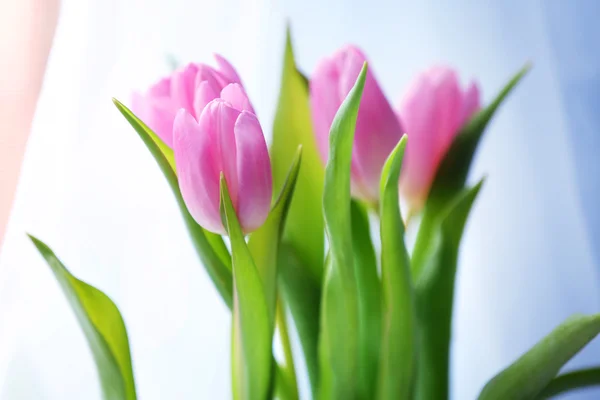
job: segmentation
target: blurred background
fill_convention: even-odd
[[[600,2],[593,0],[423,1],[341,0],[73,0],[1,0],[5,24],[0,24],[2,57],[0,68],[0,116],[2,200],[8,216],[25,141],[30,135],[0,257],[0,399],[100,400],[99,386],[90,350],[52,274],[24,235],[29,231],[48,243],[77,276],[105,291],[120,306],[129,330],[139,399],[229,398],[229,315],[194,254],[170,190],[150,155],[111,102],[113,96],[128,104],[132,90],[142,89],[170,70],[169,60],[212,62],[212,51],[225,55],[237,67],[267,134],[271,128],[277,99],[286,23],[291,24],[297,60],[302,70],[310,75],[318,60],[348,42],[362,46],[390,101],[397,103],[414,74],[434,63],[445,62],[459,69],[465,83],[471,77],[478,79],[488,102],[515,71],[531,60],[535,66],[496,115],[477,155],[471,179],[489,176],[468,223],[461,254],[454,327],[452,393],[454,399],[474,399],[484,383],[571,314],[600,312],[600,163],[596,154],[600,151]],[[600,342],[596,341],[575,358],[567,368],[599,364]],[[563,398],[598,399],[600,391],[586,391]],[[56,30],[42,84],[41,78],[56,19]],[[10,110],[22,101],[28,105],[22,116]],[[21,55],[32,68],[15,68]],[[30,120],[16,128],[10,117]],[[34,114],[36,87],[42,87]],[[17,49],[33,47],[31,55]]]

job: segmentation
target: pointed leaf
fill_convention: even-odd
[[[419,352],[418,373],[416,398],[422,400],[448,398],[449,394],[449,363],[455,280],[457,268],[459,246],[467,219],[473,204],[480,190],[483,180],[474,187],[463,191],[452,201],[441,215],[433,238],[434,244],[425,267],[415,284],[417,305],[417,311],[419,330]]]
[[[375,390],[377,373],[379,365],[381,338],[382,313],[381,308],[382,301],[381,294],[381,286],[378,273],[376,256],[370,234],[369,219],[367,209],[353,199],[351,207],[353,249],[354,253],[354,265],[358,290],[358,305],[359,327],[358,335],[359,341],[359,375],[357,383],[357,393],[360,398],[371,398]]]
[[[185,223],[197,253],[216,287],[226,304],[231,308],[233,291],[232,287],[231,258],[221,236],[208,232],[198,225],[189,212],[182,197],[176,175],[174,153],[155,133],[118,100],[113,99],[114,104],[136,131],[155,159],[168,182],[175,196]]]
[[[377,394],[379,399],[410,399],[412,394],[416,363],[416,329],[414,291],[410,273],[410,263],[404,237],[405,232],[399,204],[398,183],[407,139],[405,134],[388,158],[382,170],[380,202],[381,225],[380,229],[382,250],[381,255],[383,306],[383,330],[380,367]]]
[[[557,374],[562,367],[566,363],[586,345],[600,333],[600,314],[588,316],[578,315],[569,318],[511,365],[504,370],[487,383],[479,396],[479,400],[491,400],[510,399],[519,400],[534,399],[548,384]]]
[[[276,300],[277,271],[278,249],[285,222],[286,217],[292,197],[300,166],[301,155],[302,151],[300,146],[297,150],[296,154],[289,169],[288,176],[281,191],[280,195],[263,226],[253,233],[249,239],[248,246],[255,262],[262,280],[265,292],[269,313],[269,319],[272,328],[274,328]]]
[[[136,392],[128,339],[125,324],[117,307],[103,292],[74,277],[59,260],[48,246],[33,236],[29,235],[31,240],[50,267],[73,310],[91,348],[100,378],[104,400],[136,400]]]
[[[550,381],[537,398],[541,399],[545,399],[554,397],[564,393],[594,386],[600,386],[600,367],[572,371],[560,375]]]
[[[349,399],[355,396],[354,389],[358,375],[358,319],[357,286],[352,249],[352,231],[350,185],[350,176],[352,152],[357,115],[364,86],[367,68],[366,62],[353,87],[337,112],[330,129],[330,149],[325,174],[323,201],[323,210],[326,230],[330,251],[329,261],[327,265],[323,291],[320,340],[319,345],[320,379],[320,398]]]
[[[299,145],[303,146],[303,161],[298,177],[294,197],[290,206],[285,231],[284,240],[293,247],[304,267],[308,269],[316,281],[320,281],[323,273],[324,241],[322,209],[323,167],[318,151],[310,117],[308,85],[304,76],[298,72],[295,64],[289,28],[287,33],[280,93],[278,106],[273,126],[273,138],[271,153],[274,183],[275,187],[281,187],[286,179],[289,163]]]
[[[246,242],[231,200],[223,174],[221,172],[221,212],[223,221],[231,241],[234,290],[233,319],[232,326],[232,370],[233,396],[235,400],[255,400],[266,399],[272,387],[272,357],[271,353],[272,341],[272,329],[270,328],[269,315],[263,283]]]

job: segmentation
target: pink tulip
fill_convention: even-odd
[[[411,208],[411,212],[415,212],[422,207],[427,197],[440,163],[444,157],[454,139],[462,127],[480,107],[479,90],[475,82],[471,83],[466,91],[461,89],[456,72],[448,67],[441,66],[430,69],[419,75],[410,88],[401,105],[400,112],[408,134],[408,138],[406,153],[402,169],[401,182],[401,190]]]
[[[178,178],[182,195],[190,213],[201,226],[213,233],[225,234],[219,210],[220,196],[220,173],[224,173],[231,199],[244,232],[248,233],[258,228],[263,224],[269,213],[272,193],[272,180],[270,160],[266,144],[260,124],[242,87],[235,82],[226,86],[217,94],[217,98],[203,105],[197,121],[186,109],[180,109],[175,119],[173,131],[173,144]],[[200,87],[198,91],[207,90],[193,100],[197,105],[213,95],[212,86]]]
[[[219,97],[220,92],[230,83],[242,84],[237,73],[230,63],[222,57],[214,54],[219,68],[216,69],[205,64],[190,64],[177,70],[170,76],[162,79],[150,88],[146,94],[133,93],[132,108],[135,114],[147,124],[170,148],[173,143],[173,123],[178,110],[183,108],[195,118],[199,117],[204,107],[212,100]]]
[[[375,78],[371,68],[368,68],[367,74],[356,126],[351,169],[352,195],[368,202],[376,203],[379,196],[379,182],[382,168],[386,159],[400,139],[403,133],[402,127],[399,119],[386,99]],[[310,82],[310,102],[313,124],[320,152],[324,161],[328,159],[329,143],[329,131],[336,112],[354,84],[367,57],[355,46],[348,46],[339,50],[330,57],[321,60]]]

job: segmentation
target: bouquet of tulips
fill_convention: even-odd
[[[472,159],[489,120],[529,67],[517,73],[490,104],[482,108],[476,83],[462,89],[455,71],[439,66],[420,74],[397,111],[388,103],[363,52],[351,45],[324,59],[308,79],[297,70],[288,33],[284,57],[279,103],[273,128],[270,150],[251,102],[233,65],[216,55],[216,67],[193,63],[178,69],[142,94],[135,94],[130,109],[116,99],[114,103],[149,150],[170,185],[200,260],[231,313],[231,381],[234,400],[299,399],[297,373],[307,373],[313,399],[395,399],[441,400],[449,398],[449,368],[454,288],[462,233],[482,183],[466,184]],[[598,382],[598,372],[580,371],[557,376],[562,366],[600,332],[600,316],[573,316],[485,385],[479,399],[530,399],[544,397]],[[105,400],[131,400],[137,398],[126,327],[115,304],[104,293],[72,276],[46,245],[32,237],[35,245],[48,262],[70,302],[94,355]],[[404,234],[409,223],[417,233],[414,246],[408,250]],[[290,326],[296,329],[302,353],[292,354]],[[283,356],[278,359],[273,354],[274,340],[282,344]],[[303,356],[306,371],[297,371],[293,358]]]

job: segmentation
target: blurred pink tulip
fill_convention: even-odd
[[[476,83],[472,82],[466,90],[461,89],[457,73],[448,67],[438,66],[421,73],[414,82],[401,103],[400,113],[408,134],[407,148],[400,181],[402,193],[409,204],[411,214],[417,211],[424,205],[440,163],[447,152],[454,139],[462,127],[480,107],[479,89]]]
[[[386,99],[378,84],[370,67],[368,71],[357,120],[351,170],[352,184],[352,194],[356,197],[375,204],[379,197],[379,184],[381,171],[386,159],[400,139],[403,133],[401,122]],[[310,102],[312,118],[318,145],[323,160],[327,161],[329,148],[329,131],[336,112],[353,86],[366,59],[362,51],[352,45],[339,50],[330,57],[323,59],[318,65],[310,81]]]
[[[234,83],[241,84],[240,78],[235,70],[227,60],[220,56],[215,54],[218,68],[216,69],[205,64],[196,64],[192,63],[175,71],[171,76],[162,79],[150,88],[146,94],[134,93],[132,101],[132,108],[135,114],[147,124],[170,148],[173,143],[173,123],[178,110],[183,108],[195,118],[199,117],[204,107],[212,100],[219,97],[220,92],[229,84]]]
[[[235,82],[224,87],[217,95],[217,99],[211,100],[208,104],[196,109],[199,116],[198,121],[185,109],[180,109],[175,119],[173,131],[173,144],[177,172],[182,195],[191,214],[200,225],[211,232],[224,234],[225,230],[222,223],[219,210],[220,194],[220,172],[224,173],[232,201],[242,228],[245,234],[255,230],[263,224],[269,213],[272,193],[272,180],[270,159],[261,127],[258,120],[242,87]],[[206,95],[196,96],[195,101],[199,105],[207,98],[213,95],[211,87],[207,86]],[[204,90],[200,85],[198,91]]]

